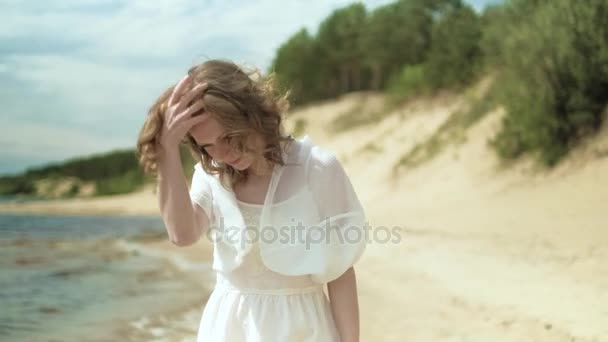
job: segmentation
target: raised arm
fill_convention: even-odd
[[[186,177],[183,171],[179,149],[180,142],[189,130],[195,125],[202,122],[208,118],[207,114],[192,116],[204,109],[202,100],[192,101],[202,94],[206,88],[206,84],[199,85],[186,92],[191,80],[186,76],[175,88],[169,100],[167,108],[164,114],[163,126],[160,138],[160,145],[158,156],[158,204],[171,242],[179,246],[188,246],[198,241],[202,233],[209,227],[209,218],[206,212],[190,198]]]
[[[179,246],[188,246],[198,241],[202,234],[209,226],[209,219],[201,207],[190,198],[187,182],[183,172],[179,151],[164,151],[160,157],[158,181],[158,204],[171,242]]]

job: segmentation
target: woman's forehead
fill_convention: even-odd
[[[189,132],[196,141],[200,144],[214,143],[217,138],[218,138],[226,132],[226,130],[212,115],[208,119],[192,127]]]

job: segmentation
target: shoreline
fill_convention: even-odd
[[[38,200],[23,202],[4,202],[0,203],[0,214],[34,214],[77,216],[134,216],[159,217],[160,213],[156,203],[157,199],[151,187],[133,193],[100,197],[86,198],[56,199],[46,200]]]
[[[30,247],[38,250],[38,254],[30,252],[18,242],[3,252],[9,271],[39,272],[42,278],[58,279],[49,284],[59,284],[58,288],[70,288],[70,294],[54,290],[40,292],[35,300],[26,309],[32,322],[39,322],[44,329],[20,330],[19,326],[8,325],[8,333],[14,336],[16,340],[45,341],[49,339],[60,340],[93,340],[124,339],[140,341],[157,339],[194,341],[200,316],[212,289],[211,262],[204,243],[195,244],[196,248],[183,249],[171,244],[165,236],[132,240],[125,240],[119,237],[85,240],[64,240],[60,242],[41,240],[44,248]],[[87,287],[94,283],[103,284],[100,297],[85,295],[94,301],[78,309],[71,305],[86,300],[78,293],[79,283]],[[7,302],[6,310],[19,312],[14,303]],[[114,293],[116,298],[107,297],[105,290]],[[48,311],[40,314],[37,307]],[[6,280],[13,273],[4,273]],[[56,300],[52,298],[66,298],[70,300]],[[17,290],[16,295],[18,299],[21,291]],[[22,285],[28,290],[27,284]]]
[[[162,339],[186,341],[196,341],[198,327],[203,310],[213,289],[215,281],[214,272],[211,268],[212,254],[212,247],[210,243],[199,242],[189,247],[178,247],[173,245],[166,239],[154,239],[150,240],[132,242],[128,241],[116,241],[115,246],[119,249],[131,253],[136,252],[144,255],[169,261],[183,276],[193,280],[201,285],[201,291],[200,300],[167,310],[161,310],[157,312],[143,314],[137,318],[116,325],[110,335],[102,337],[135,340],[149,340]]]

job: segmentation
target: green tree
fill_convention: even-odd
[[[432,13],[425,3],[412,1],[398,1],[394,3],[379,7],[372,12],[368,18],[363,38],[365,49],[365,61],[367,66],[371,71],[371,79],[369,87],[375,89],[383,88],[391,75],[399,72],[404,65],[417,64],[423,61],[430,44],[430,38],[433,21]]]
[[[323,89],[321,85],[320,73],[318,55],[315,53],[317,49],[315,40],[306,29],[302,29],[280,46],[272,63],[271,70],[277,73],[280,83],[291,90],[291,97],[295,104],[303,103],[323,97]]]
[[[497,23],[505,35],[499,46],[500,53],[495,57],[502,70],[500,82],[502,86],[503,99],[507,112],[503,129],[494,142],[500,154],[507,158],[514,158],[526,152],[537,153],[545,164],[552,165],[558,161],[583,137],[598,130],[602,121],[604,110],[608,101],[608,12],[608,2],[604,0],[590,0],[583,2],[564,0],[545,1],[539,0],[531,2],[519,0],[507,4],[503,10],[504,21]]]
[[[480,64],[481,56],[480,42],[481,36],[481,23],[477,15],[471,7],[464,5],[457,5],[445,11],[434,26],[432,34],[432,42],[425,68],[429,82],[433,88],[442,88],[466,85],[474,78],[476,67]]]
[[[363,39],[363,35],[365,31],[366,13],[365,7],[360,3],[356,3],[349,6],[336,10],[326,19],[320,25],[317,37],[320,55],[326,58],[327,67],[325,71],[327,78],[327,95],[331,96],[335,96],[349,91],[361,89],[362,83],[362,71],[364,56]]]

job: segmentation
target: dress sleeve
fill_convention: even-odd
[[[189,192],[191,200],[203,209],[209,219],[211,220],[213,212],[213,197],[211,188],[208,180],[208,176],[199,163],[194,166],[194,171]]]
[[[321,264],[314,268],[314,272],[311,276],[314,281],[320,283],[326,283],[339,277],[360,259],[366,247],[367,242],[366,217],[363,207],[343,166],[334,154],[326,150],[322,158],[317,158],[310,171],[310,185],[322,220],[314,226],[319,228],[318,233],[322,234],[322,242],[311,243],[311,247],[319,254],[317,260],[321,260]]]

